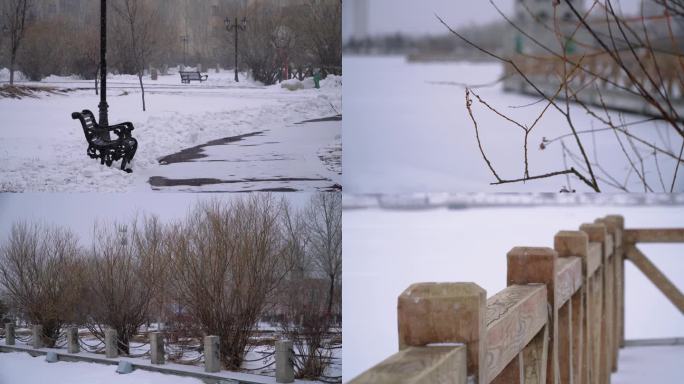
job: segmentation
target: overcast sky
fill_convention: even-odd
[[[369,29],[370,35],[389,34],[398,32],[415,35],[434,34],[443,34],[446,30],[435,18],[436,13],[452,26],[462,26],[472,24],[479,24],[499,20],[500,16],[488,0],[345,0],[343,4],[343,34],[346,39],[351,33],[351,21],[352,13],[351,9],[356,1],[370,1]],[[619,3],[625,13],[634,13],[642,0],[613,0],[614,4]],[[498,7],[508,14],[512,14],[514,0],[494,0]]]
[[[167,193],[85,194],[67,194],[51,193],[37,194],[24,193],[20,194],[0,194],[0,245],[5,241],[14,222],[21,221],[37,222],[52,225],[66,226],[79,235],[82,245],[89,245],[92,241],[93,224],[97,221],[102,222],[110,222],[114,220],[127,223],[137,215],[150,214],[158,215],[162,221],[169,222],[184,218],[186,214],[197,202],[209,199],[219,199],[224,201],[245,196],[237,194],[220,194],[214,195],[200,194]],[[289,194],[275,194],[276,197],[284,196],[296,206],[301,207],[308,203],[311,193],[291,193]]]

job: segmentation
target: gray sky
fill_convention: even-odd
[[[462,26],[472,24],[480,24],[492,21],[499,20],[500,16],[488,0],[364,0],[370,2],[369,31],[371,35],[388,34],[399,32],[415,35],[434,34],[444,34],[445,29],[436,19],[434,15],[438,14],[452,26]],[[356,0],[348,0],[343,2],[343,35],[345,39],[351,34],[351,8]],[[637,10],[641,0],[618,0],[624,12],[632,13]],[[498,7],[509,15],[512,11],[514,0],[494,0]],[[612,3],[616,5],[616,0]]]
[[[200,201],[214,198],[226,201],[244,195],[228,194],[209,195],[205,194],[162,193],[90,194],[76,194],[47,193],[39,194],[23,193],[21,194],[0,194],[0,244],[5,241],[14,222],[19,221],[37,222],[52,225],[66,226],[79,235],[82,245],[89,245],[92,240],[93,225],[95,221],[106,222],[116,221],[127,222],[139,215],[146,214],[157,214],[164,223],[184,218],[189,209]],[[292,193],[288,194],[274,194],[275,197],[285,196],[296,207],[303,207],[311,197],[311,193]]]

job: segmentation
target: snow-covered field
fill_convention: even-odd
[[[45,362],[45,356],[32,357],[26,353],[0,353],[0,384],[42,384],[46,383],[65,384],[92,384],[96,383],[103,384],[108,383],[129,384],[202,384],[202,380],[139,370],[125,375],[116,374],[116,366],[103,365],[94,363],[78,362],[58,362],[49,364]]]
[[[20,82],[21,85],[45,86],[72,90],[65,94],[40,93],[38,98],[0,99],[0,191],[72,191],[119,192],[152,190],[148,179],[157,176],[173,179],[213,179],[211,190],[232,191],[287,188],[313,191],[341,184],[341,164],[319,159],[332,153],[339,159],[341,152],[341,122],[337,122],[332,126],[309,125],[295,126],[302,121],[329,117],[341,114],[342,78],[332,76],[322,82],[321,90],[309,88],[291,91],[277,85],[267,87],[243,77],[240,83],[233,82],[233,72],[210,70],[208,82],[182,85],[177,74],[162,76],[156,82],[145,77],[147,110],[143,113],[137,76],[110,75],[108,82],[109,119],[111,123],[130,121],[135,125],[134,137],[140,141],[132,176],[121,172],[117,167],[107,168],[86,156],[86,144],[80,123],[71,119],[71,112],[89,109],[97,114],[99,98],[94,91],[94,82],[51,76],[38,83]],[[216,140],[262,131],[266,142],[244,154],[244,148],[253,143],[237,143],[207,147],[208,157],[189,174],[186,168],[159,164],[160,158]],[[247,187],[238,181],[250,178],[250,174],[267,179],[285,179],[282,183],[272,181]],[[195,182],[181,189],[188,191],[207,191]],[[314,183],[310,182],[292,183],[291,179],[320,179],[326,182]],[[286,166],[274,166],[274,160],[287,159]],[[7,70],[0,72],[0,84],[7,81]],[[278,140],[288,151],[268,145]],[[314,130],[311,134],[302,133],[302,126]],[[213,161],[217,153],[222,155],[217,161]]]
[[[684,206],[655,207],[578,206],[567,207],[447,209],[443,208],[415,210],[384,210],[379,208],[344,210],[343,267],[344,271],[343,300],[344,325],[343,381],[349,380],[397,351],[396,305],[398,295],[411,284],[421,282],[476,282],[491,295],[506,287],[506,253],[515,246],[553,246],[553,237],[558,230],[578,228],[581,224],[609,214],[622,214],[627,228],[651,227],[660,228],[684,226]],[[639,270],[626,262],[626,337],[630,339],[684,337],[684,317]],[[684,347],[663,350],[663,359],[657,358],[658,348],[622,351],[620,370],[614,382],[622,384],[644,383],[638,380],[653,372],[643,366],[641,356],[657,366],[663,364],[670,369],[657,372],[672,380],[648,380],[655,384],[679,384],[684,374]],[[638,246],[671,280],[680,290],[684,288],[684,261],[682,257],[683,244],[645,244]]]
[[[509,192],[532,191],[558,192],[567,185],[565,176],[521,184],[490,186],[494,179],[479,151],[472,122],[466,110],[464,83],[472,86],[493,83],[503,75],[503,66],[497,63],[407,63],[403,57],[364,57],[345,55],[343,62],[347,78],[344,87],[345,106],[344,131],[344,188],[348,193],[467,192]],[[524,169],[523,148],[524,132],[474,101],[473,112],[479,124],[483,146],[500,176],[510,179],[522,178]],[[563,116],[551,108],[530,135],[530,175],[565,169],[560,143],[556,142],[542,152],[539,148],[544,137],[551,139],[570,132]],[[605,171],[622,182],[630,167],[612,131],[583,136],[590,160],[598,159]],[[544,104],[539,102],[527,108],[516,108],[539,101],[532,97],[503,92],[501,84],[475,89],[483,99],[496,108],[530,126]],[[663,127],[649,124],[630,128],[649,142],[668,147],[678,154],[682,141]],[[573,107],[572,119],[580,131],[600,127],[580,107]],[[642,150],[648,182],[655,191],[661,190],[653,158]],[[658,159],[669,191],[675,164],[660,155]],[[629,183],[631,191],[644,191],[633,173]],[[588,187],[573,178],[571,187],[579,192],[588,191]],[[684,179],[680,173],[675,190],[684,191]],[[634,115],[623,115],[625,122],[644,119]],[[578,153],[572,140],[566,140],[567,147]],[[604,191],[616,190],[604,185]]]

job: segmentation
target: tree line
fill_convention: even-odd
[[[320,193],[313,196],[306,207],[296,210],[285,200],[269,195],[254,195],[225,202],[213,200],[196,205],[184,220],[163,224],[156,216],[146,216],[127,223],[94,224],[94,240],[91,246],[82,246],[76,234],[65,228],[25,222],[16,223],[0,248],[0,303],[0,308],[12,322],[19,319],[43,326],[43,345],[54,346],[62,330],[69,326],[86,327],[96,338],[103,339],[106,327],[117,330],[119,353],[130,354],[130,342],[143,325],[158,321],[175,340],[214,335],[220,336],[221,361],[226,369],[239,369],[248,350],[256,344],[251,338],[259,322],[267,317],[279,324],[280,330],[298,346],[298,373],[300,377],[320,377],[330,362],[329,333],[341,320],[341,198],[340,194]]]
[[[237,2],[224,2],[212,7],[203,3],[192,7],[203,10],[193,13],[193,26],[189,29],[186,9],[185,22],[179,24],[177,14],[170,11],[171,3],[157,0],[109,0],[108,65],[113,73],[141,75],[151,66],[162,68],[180,65],[200,64],[205,68],[220,66],[232,69],[235,51],[232,34],[223,25],[223,17],[245,17],[248,21],[248,29],[242,33],[238,51],[242,58],[239,65],[242,70],[248,70],[253,78],[266,84],[272,84],[283,78],[283,74],[304,73],[307,68],[335,68],[341,71],[341,0],[310,0],[289,3],[273,2],[254,2],[244,6]],[[14,69],[19,70],[31,80],[38,81],[49,75],[78,76],[84,79],[96,79],[99,62],[99,2],[85,2],[80,15],[60,14],[33,18],[37,0],[3,0],[0,10],[0,65],[10,68],[13,77]],[[189,30],[193,37],[190,48],[185,47],[181,37],[187,35]]]

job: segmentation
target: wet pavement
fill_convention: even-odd
[[[262,191],[283,192],[306,191],[328,191],[341,190],[341,116],[335,116],[293,124],[282,128],[264,130],[211,141],[164,157],[159,160],[160,166],[148,181],[153,190],[162,191],[197,192],[243,192]]]

